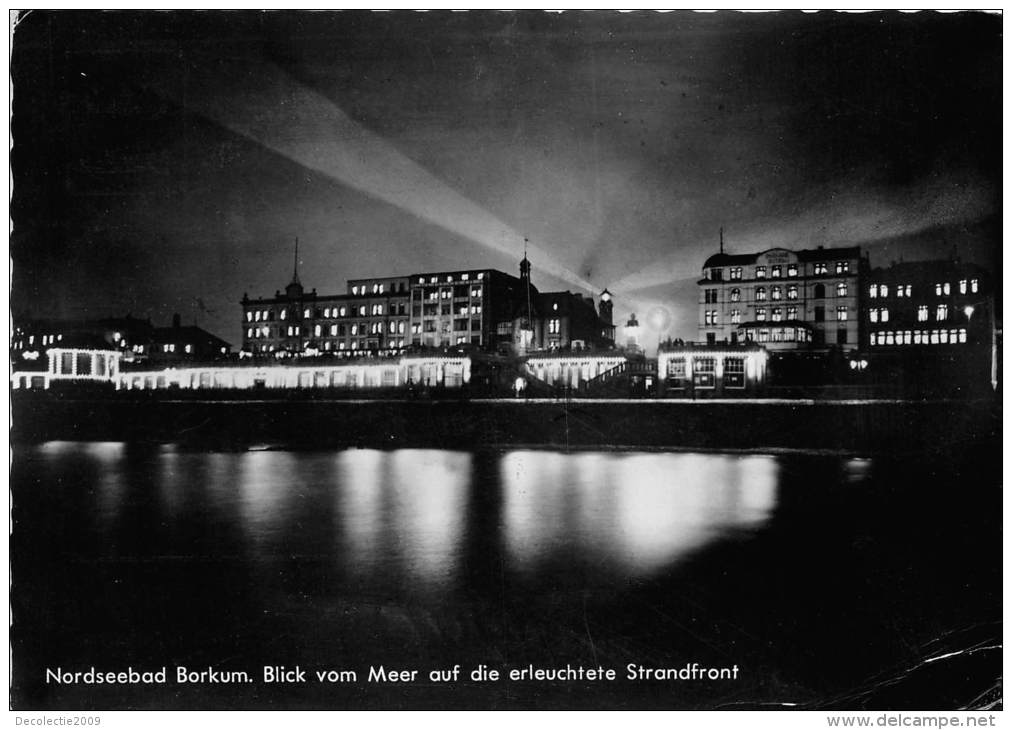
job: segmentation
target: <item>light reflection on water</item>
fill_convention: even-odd
[[[601,579],[645,577],[677,562],[717,540],[761,528],[776,507],[780,462],[775,457],[716,454],[517,451],[501,454],[408,449],[394,451],[350,450],[335,452],[252,451],[241,453],[191,453],[168,446],[137,453],[122,444],[53,443],[38,447],[39,459],[53,466],[87,463],[94,510],[104,533],[124,528],[126,503],[131,516],[169,527],[167,549],[177,556],[194,549],[177,534],[190,534],[214,552],[218,533],[234,542],[216,549],[239,551],[259,572],[273,561],[309,558],[320,562],[332,580],[425,593],[444,591],[466,584],[467,550],[485,557],[501,552],[502,570],[532,577],[577,568],[601,572]]]
[[[471,454],[433,450],[403,450],[392,452],[354,450],[338,453],[335,485],[337,532],[343,536],[341,561],[356,575],[370,575],[382,570],[389,579],[415,580],[416,587],[433,588],[449,585],[459,567],[468,490],[471,474]]]
[[[737,530],[754,529],[765,523],[775,506],[778,469],[776,460],[762,456],[740,457],[704,454],[563,454],[547,452],[513,452],[502,457],[501,470],[507,551],[511,563],[523,571],[537,570],[538,565],[563,555],[586,556],[602,567],[609,567],[640,577],[679,560],[713,540]]]

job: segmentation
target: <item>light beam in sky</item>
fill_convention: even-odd
[[[231,74],[233,83],[224,87],[200,78],[191,79],[185,100],[186,107],[298,164],[408,212],[483,247],[517,258],[524,249],[524,236],[477,203],[465,197],[392,146],[389,142],[360,125],[319,92],[305,87],[274,65],[264,64],[252,69],[247,66]],[[528,243],[528,253],[542,272],[592,293],[597,287],[558,261],[544,249]],[[215,76],[227,77],[219,67]]]
[[[878,194],[869,186],[868,192],[833,196],[829,203],[802,201],[795,215],[771,215],[768,219],[742,223],[738,231],[730,227],[728,253],[755,253],[774,248],[796,249],[859,245],[865,248],[901,236],[926,232],[939,226],[979,221],[993,213],[992,192],[984,181],[969,177],[950,176],[936,185],[892,195]],[[707,250],[707,241],[692,240],[686,242],[666,258],[624,277],[609,288],[628,293],[699,277],[706,256],[700,257],[698,252]],[[715,239],[710,245],[711,253],[718,252]]]

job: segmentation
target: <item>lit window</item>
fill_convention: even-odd
[[[247,331],[247,339],[252,338],[253,336],[253,328],[248,328]]]
[[[548,325],[549,323],[549,334],[558,334],[560,331],[560,319],[550,319]]]
[[[758,330],[758,338],[757,338],[759,342],[769,342],[769,329],[763,328]]]
[[[889,312],[888,308],[883,307],[880,311],[880,318],[881,322],[889,322]]]
[[[874,323],[879,321],[879,311],[876,307],[869,310],[869,320]]]
[[[367,311],[367,307],[365,305],[361,305],[358,310],[359,317],[360,316],[366,316]]]
[[[431,276],[433,277],[430,277],[430,283],[432,284],[436,284],[438,280],[439,279],[435,276]]]
[[[359,288],[357,285],[352,287],[352,293],[353,295],[357,295],[359,292]]]
[[[745,387],[745,365],[744,358],[734,358],[724,358],[724,382],[726,387],[741,388]]]
[[[796,277],[798,274],[798,268],[797,264],[789,264],[787,269],[787,273],[788,277]]]
[[[877,298],[878,289],[878,285],[871,285],[869,289],[869,298]]]
[[[329,330],[330,336],[336,336],[337,334],[337,325],[331,325]]]
[[[354,335],[353,336],[358,334],[358,325],[356,324],[352,324],[351,327],[351,335]]]
[[[192,345],[188,344],[186,344],[184,348],[185,352],[188,354],[192,353]]]
[[[961,343],[966,343],[967,339],[967,329],[960,329],[958,332],[958,341]]]
[[[967,294],[967,279],[961,279],[958,284],[960,294]]]
[[[937,306],[936,311],[936,321],[943,321],[948,319],[949,310],[948,309],[948,305],[942,304]]]
[[[787,308],[786,315],[788,320],[797,320],[798,310],[796,306],[792,306]]]
[[[836,264],[836,274],[844,274],[849,273],[849,262],[845,261],[837,261]]]
[[[717,324],[717,314],[716,310],[706,310],[704,314],[704,321],[706,326],[712,326]]]
[[[306,319],[310,318],[311,314],[310,309],[306,307],[303,311],[303,318]]]
[[[755,301],[766,301],[766,291],[765,287],[757,287],[755,293]]]
[[[755,313],[757,321],[766,321],[766,312],[765,308],[758,308]]]
[[[740,323],[741,319],[741,314],[739,310],[735,309],[730,311],[730,320],[732,324],[736,324]]]
[[[841,282],[837,284],[836,291],[838,297],[844,297],[848,295],[848,286],[846,282]]]
[[[465,273],[461,276],[462,281],[468,281],[469,279],[469,274]]]
[[[317,324],[314,328],[314,336],[317,337],[321,336],[322,332],[322,330],[321,325]]]
[[[340,307],[339,312],[339,316],[343,317],[346,316],[347,311],[346,307]]]
[[[261,320],[261,313],[258,309],[255,313],[254,321],[258,322]]]
[[[253,318],[253,316],[252,312],[248,311],[246,313],[246,318],[247,322],[251,322]]]
[[[978,279],[972,279],[970,282],[970,288],[972,293],[978,293],[979,283]]]
[[[771,320],[777,322],[782,321],[782,308],[776,307],[771,310]]]
[[[797,300],[799,291],[797,285],[789,285],[787,288],[787,300]]]
[[[740,301],[741,293],[740,289],[736,288],[732,288],[730,292],[730,302],[736,302]]]
[[[473,305],[471,308],[471,314],[480,314],[482,311],[482,306],[480,305]]]
[[[755,269],[755,278],[760,279],[766,278],[766,266],[757,266]]]
[[[742,277],[742,267],[732,267],[729,271],[729,278],[733,280],[740,280]]]
[[[778,286],[773,286],[771,289],[771,299],[776,300],[780,300],[782,297],[782,287]]]
[[[827,263],[814,263],[814,275],[824,275],[828,272]]]
[[[475,277],[479,280],[483,279],[483,273],[478,273]]]
[[[771,268],[771,278],[781,278],[782,274],[782,267],[779,265],[772,265]]]
[[[848,310],[846,306],[838,306],[836,312],[837,310],[837,321],[847,321],[848,317]]]
[[[283,321],[287,319],[287,310],[282,309],[280,315],[280,319]]]
[[[917,320],[922,322],[928,320],[928,305],[919,305],[918,308],[917,316]]]
[[[330,308],[325,308],[324,311],[324,317],[326,318],[330,318],[331,314],[331,312]]]
[[[397,323],[397,330],[399,334],[403,334],[405,331],[405,321],[401,321]]]

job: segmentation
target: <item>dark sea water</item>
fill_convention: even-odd
[[[170,445],[50,442],[15,448],[12,470],[13,688],[14,708],[694,708],[782,706],[860,708],[948,708],[988,702],[1000,681],[1001,528],[1000,460],[953,445],[935,455],[862,458],[839,454],[378,450],[194,452]],[[616,681],[471,681],[467,675],[480,664],[496,670],[572,667],[615,669]],[[85,671],[167,670],[167,684],[122,686],[46,683],[46,670]],[[629,680],[626,666],[682,668],[690,664],[739,669],[735,680]],[[176,666],[194,671],[249,672],[253,683],[176,684]],[[369,666],[419,671],[415,682],[368,683]],[[264,665],[306,670],[307,683],[263,683]],[[358,682],[318,683],[312,672],[331,669],[357,671]],[[457,682],[432,682],[428,672],[461,665]]]

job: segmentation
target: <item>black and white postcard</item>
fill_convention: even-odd
[[[20,711],[201,710],[673,710],[960,711],[983,720],[1002,705],[1001,347],[1002,19],[1000,13],[392,11],[34,11],[11,14],[11,709]]]

